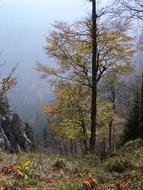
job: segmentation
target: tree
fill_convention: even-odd
[[[91,98],[91,131],[90,146],[90,150],[91,152],[95,152],[96,138],[96,129],[97,123],[96,119],[97,115],[97,79],[98,65],[97,54],[98,56],[97,41],[97,20],[98,16],[97,15],[96,4],[96,0],[92,0],[92,72],[91,70],[92,74],[91,93],[92,91]]]
[[[107,100],[111,103],[112,107],[112,112],[113,110],[114,115],[117,115],[117,103],[118,97],[124,92],[122,92],[125,87],[125,80],[123,77],[127,76],[132,73],[132,69],[131,65],[125,65],[117,67],[114,70],[114,68],[104,76],[103,80],[102,93],[103,93],[102,98],[103,98]],[[113,125],[114,117],[111,117],[109,123],[109,149],[110,153],[114,152],[114,130]],[[104,92],[103,90],[104,88]]]
[[[143,135],[142,118],[142,85],[142,79],[136,77],[134,83],[132,83],[131,94],[129,95],[133,97],[132,105],[128,114],[128,116],[124,127],[123,134],[121,137],[121,145],[125,144],[127,141],[134,140],[140,138],[142,138],[143,140]]]
[[[47,113],[49,118],[49,123],[52,127],[53,128],[54,136],[61,141],[62,140],[71,142],[74,141],[82,141],[84,146],[84,152],[87,152],[87,126],[90,121],[89,112],[90,114],[90,106],[89,108],[90,97],[87,88],[83,88],[82,86],[76,86],[64,81],[60,81],[57,85],[55,90],[54,90],[56,98],[56,103],[50,105],[44,106],[43,111]]]
[[[88,87],[91,93],[91,103],[91,127],[90,150],[94,152],[96,139],[96,134],[97,96],[97,84],[107,71],[110,71],[111,68],[115,68],[123,65],[123,64],[127,65],[131,63],[131,59],[134,52],[132,42],[133,38],[126,34],[129,27],[129,22],[126,20],[119,22],[115,21],[109,22],[108,26],[96,15],[98,19],[98,25],[96,33],[93,34],[93,25],[95,25],[90,18],[78,21],[71,25],[69,25],[63,22],[58,22],[54,25],[55,29],[47,38],[47,44],[45,48],[46,52],[52,60],[56,62],[52,67],[49,62],[49,66],[45,66],[39,63],[38,69],[44,73],[43,77],[50,75],[55,76],[51,79],[61,78],[70,81],[74,84],[81,85]],[[93,39],[96,35],[96,44],[93,45]],[[92,9],[95,9],[94,5]]]
[[[79,144],[79,142],[82,142],[82,146],[84,147],[84,153],[87,153],[88,149],[88,144],[90,124],[90,111],[91,107],[90,103],[91,101],[91,97],[87,87],[81,86],[77,86],[65,81],[60,81],[57,85],[55,91],[54,89],[54,93],[56,97],[56,101],[57,102],[46,105],[43,109],[44,112],[48,113],[49,121],[50,125],[52,128],[53,133],[56,138],[60,143],[60,150],[61,148],[61,144],[65,144],[65,142],[69,142],[72,148],[72,144]],[[97,115],[97,137],[101,138],[106,132],[110,120],[114,117],[114,113],[112,109],[112,105],[110,102],[106,101],[102,101],[98,100],[97,103],[98,108]],[[62,152],[61,149],[60,152]]]
[[[121,137],[121,144],[125,144],[127,141],[134,140],[140,137],[139,128],[139,117],[140,101],[140,96],[137,92],[136,95],[135,95],[133,104],[132,108],[129,113],[126,123],[124,127],[123,134]]]
[[[143,1],[141,0],[130,0],[132,1],[126,0],[118,0],[118,1],[121,6],[119,9],[120,10],[119,12],[123,14],[126,14],[124,15],[134,19],[138,19],[142,21],[143,19]],[[143,125],[143,102],[142,98],[143,94],[143,85],[142,83],[141,96],[140,108],[139,121],[139,125],[140,131],[142,135],[141,135],[143,138],[143,131],[142,133]],[[140,46],[142,51],[142,41],[140,41]]]
[[[27,137],[31,142],[31,146],[30,147],[32,151],[36,149],[35,140],[34,141],[34,136],[32,128],[29,124],[30,123],[26,123],[24,124],[25,128],[24,126],[24,131]]]
[[[0,80],[0,114],[2,117],[6,117],[10,115],[11,111],[11,109],[10,109],[7,97],[7,92],[13,88],[16,84],[16,79],[17,78],[13,77],[14,72],[16,69],[16,67],[14,67],[8,75],[9,76],[3,76]]]

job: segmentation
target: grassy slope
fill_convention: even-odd
[[[105,160],[98,160],[95,155],[90,159],[88,158],[80,160],[77,158],[63,158],[54,156],[52,157],[48,157],[43,155],[37,154],[12,155],[4,154],[0,154],[0,189],[17,190],[24,189],[37,190],[82,190],[86,189],[103,190],[143,190],[143,147],[138,148],[130,148],[120,151],[115,157],[109,158]],[[30,167],[28,162],[26,162],[30,160],[31,162]]]

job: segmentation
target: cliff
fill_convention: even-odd
[[[25,125],[22,121],[17,114],[12,114],[12,115],[6,118],[4,117],[0,117],[0,152],[18,153],[19,152],[27,152],[30,150],[31,142],[26,135],[24,131]]]

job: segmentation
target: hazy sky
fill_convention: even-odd
[[[13,109],[21,115],[27,110],[33,108],[37,102],[38,108],[34,108],[40,110],[42,105],[46,103],[51,97],[51,90],[48,84],[44,81],[40,80],[40,74],[33,69],[36,67],[36,61],[38,61],[45,64],[48,61],[47,56],[44,52],[43,48],[45,41],[45,36],[48,35],[48,31],[52,29],[52,24],[56,20],[61,20],[71,22],[76,19],[83,17],[87,14],[91,5],[87,0],[26,0],[0,0],[0,51],[2,51],[2,55],[0,57],[0,62],[7,61],[7,66],[4,67],[5,71],[9,70],[14,64],[20,63],[16,71],[17,80],[18,84],[12,92],[12,96],[11,97]]]
[[[11,65],[18,63],[22,64],[17,70],[18,74],[20,69],[28,71],[27,76],[28,77],[31,69],[31,65],[35,64],[36,61],[45,62],[47,61],[43,48],[45,40],[45,36],[48,35],[48,32],[51,28],[52,23],[56,20],[72,21],[77,18],[83,17],[88,11],[88,9],[92,3],[88,3],[87,0],[70,0],[72,1],[64,0],[1,0],[0,9],[0,50],[3,52],[0,58],[1,61],[6,60],[10,66]]]
[[[86,14],[87,9],[90,5],[84,0],[73,0],[69,1],[65,0],[6,0],[2,0],[0,8],[0,49],[3,50],[3,56],[6,57],[8,62],[18,62],[26,64],[27,63],[36,61],[34,60],[39,60],[44,58],[42,46],[44,45],[45,35],[47,35],[52,23],[56,20],[62,20],[71,21],[74,19],[79,18]]]

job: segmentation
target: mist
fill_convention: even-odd
[[[52,88],[48,82],[40,78],[40,73],[36,70],[36,66],[37,62],[45,64],[49,61],[44,51],[45,39],[49,32],[52,28],[52,24],[56,20],[72,21],[76,18],[80,18],[87,12],[88,8],[86,1],[79,0],[68,2],[64,0],[57,2],[57,0],[49,1],[51,0],[8,0],[6,1],[1,1],[0,6],[0,49],[1,53],[0,60],[1,63],[5,63],[3,67],[1,68],[3,73],[7,73],[16,65],[18,65],[16,70],[14,74],[17,79],[17,84],[15,88],[9,93],[9,98],[10,104],[14,112],[18,113],[23,120],[27,122],[30,122],[33,127],[35,134],[38,135],[42,134],[42,130],[45,125],[47,125],[47,117],[41,110],[42,106],[53,100]]]

